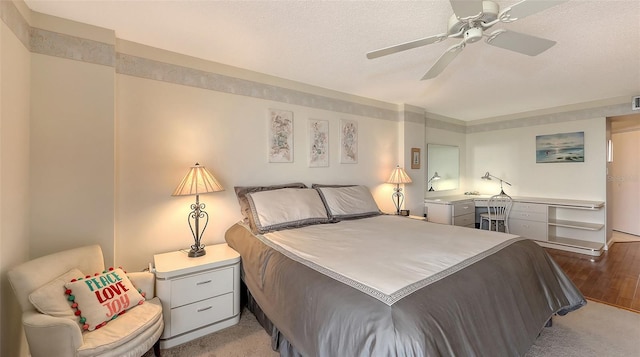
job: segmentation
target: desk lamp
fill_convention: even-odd
[[[432,184],[432,181],[436,181],[441,179],[441,178],[436,171],[433,176],[427,181],[427,185],[431,186],[430,187],[428,191],[434,191]]]
[[[501,190],[500,195],[506,195],[506,194],[503,190],[503,182],[506,184],[510,186],[512,186],[510,183],[498,177],[492,175],[488,172],[486,172],[484,176],[481,177],[481,179],[486,180],[492,180],[492,178],[494,178],[500,181],[500,186]]]
[[[390,177],[387,181],[387,183],[397,184],[392,195],[392,199],[396,208],[396,214],[399,215],[400,213],[400,208],[404,200],[404,196],[402,192],[402,188],[400,188],[400,184],[410,183],[412,182],[411,178],[407,175],[405,171],[397,165],[397,166],[393,171]]]
[[[200,194],[223,191],[224,189],[206,168],[196,163],[188,172],[174,191],[172,196],[196,195],[196,199],[195,203],[190,205],[191,211],[188,216],[188,222],[194,239],[194,243],[188,253],[188,257],[198,257],[206,254],[203,243],[201,245],[201,238],[207,226],[209,218],[208,213],[204,211],[205,207],[205,203],[200,203],[199,198]],[[200,219],[205,219],[203,228],[200,231]]]

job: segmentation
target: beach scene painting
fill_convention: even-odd
[[[548,135],[542,135],[536,136],[536,163],[555,163],[578,162],[584,162],[584,132],[576,132],[572,133],[563,133]]]

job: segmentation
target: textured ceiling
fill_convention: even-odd
[[[365,59],[367,52],[399,43],[445,32],[452,10],[448,1],[176,1],[78,0],[74,1],[25,0],[32,10],[114,30],[119,38],[312,85],[393,103],[403,103],[423,107],[429,112],[465,121],[489,118],[542,109],[619,97],[640,95],[640,0],[572,0],[510,24],[496,24],[492,30],[503,28],[558,41],[555,46],[538,56],[530,57],[488,45],[483,41],[468,45],[439,77],[426,81],[419,80],[446,49],[460,40],[454,39],[372,60]],[[518,1],[496,1],[503,8]]]

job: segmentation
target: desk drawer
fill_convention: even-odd
[[[171,310],[171,322],[170,327],[172,337],[188,331],[219,321],[226,319],[233,316],[233,292],[227,294],[190,304],[177,308]]]
[[[547,240],[548,227],[546,222],[541,222],[525,220],[509,218],[509,233],[518,235],[526,238],[538,240]]]
[[[475,206],[473,201],[469,200],[469,201],[460,202],[453,205],[453,210],[452,214],[455,218],[457,216],[467,215],[465,214],[475,213]],[[457,225],[459,224],[455,223],[453,224]]]
[[[226,268],[207,272],[178,279],[172,280],[171,284],[171,308],[177,307],[233,291],[233,281],[234,283],[233,267]]]
[[[454,225],[458,226],[475,227],[475,213],[471,213],[454,217],[453,222]]]
[[[547,213],[524,211],[518,211],[512,210],[510,213],[509,217],[511,218],[532,221],[547,223]]]
[[[528,203],[520,202],[514,202],[512,207],[512,211],[526,212],[533,213],[538,213],[542,214],[546,216],[548,213],[548,206],[543,204]]]

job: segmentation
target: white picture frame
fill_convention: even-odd
[[[294,161],[293,130],[293,112],[284,110],[274,109],[269,109],[268,114],[268,163],[290,163]]]
[[[329,120],[309,119],[308,122],[309,145],[308,152],[308,163],[309,167],[329,167]]]
[[[353,164],[358,162],[358,122],[354,120],[341,119],[340,130],[340,164]]]

